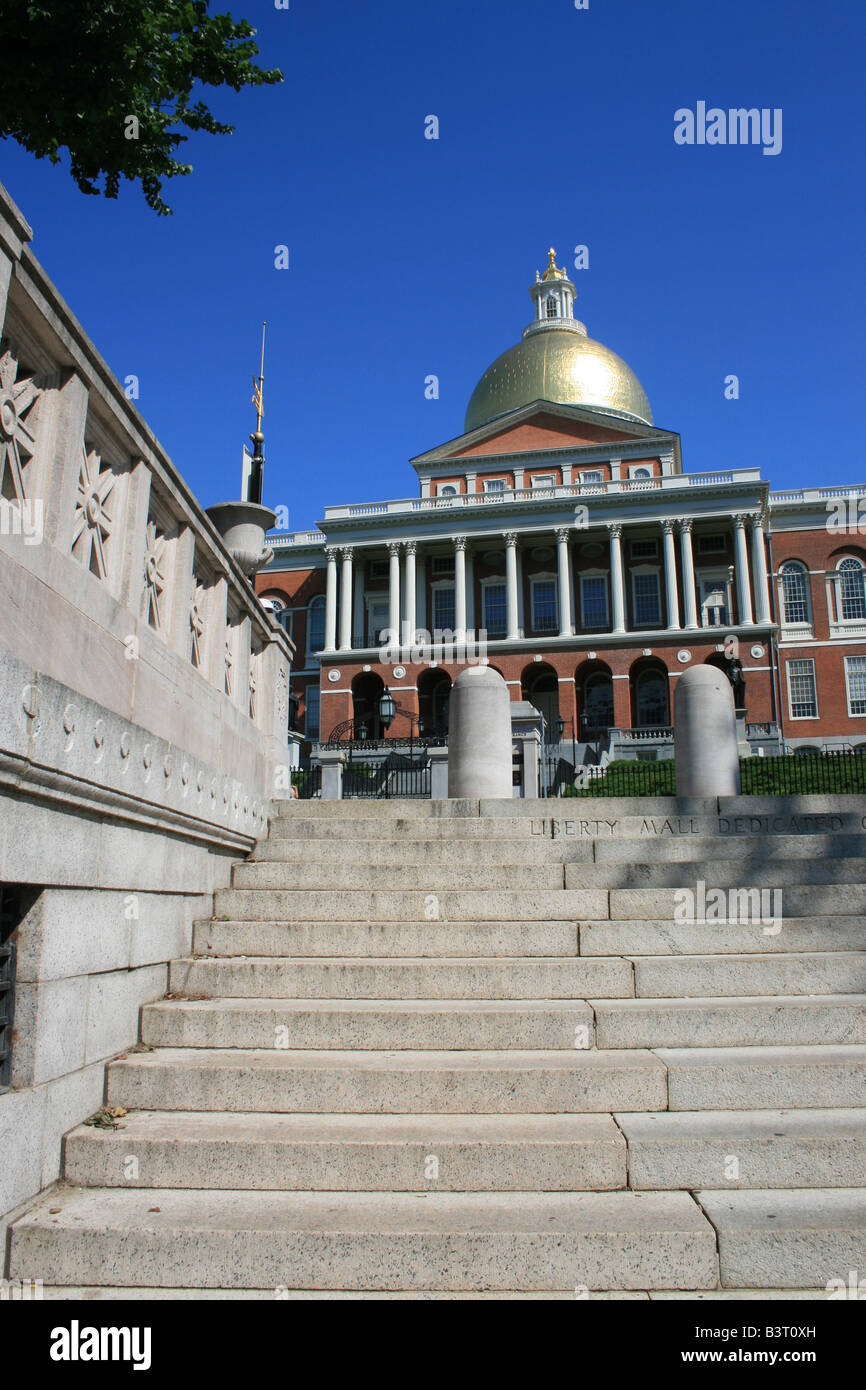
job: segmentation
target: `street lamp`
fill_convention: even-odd
[[[555,724],[557,735],[557,743],[561,745],[565,724],[565,720],[560,716],[555,720]]]
[[[394,718],[396,711],[396,705],[387,686],[386,685],[380,698],[378,707],[380,722],[383,729],[387,731]]]

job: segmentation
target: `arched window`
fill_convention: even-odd
[[[866,619],[866,587],[864,587],[864,569],[862,563],[857,559],[850,557],[842,560],[838,566],[839,578],[839,594],[840,616],[842,621],[860,621]]]
[[[637,467],[632,474],[633,479],[642,480],[651,478],[651,472],[649,468],[643,467]]]
[[[449,484],[439,486],[438,495],[451,497],[457,495],[457,490],[456,486]]]
[[[554,296],[550,295],[547,299],[546,304],[546,315],[548,319],[552,319],[558,317],[558,309],[557,302]]]
[[[325,640],[325,609],[326,601],[324,595],[319,595],[311,600],[307,612],[307,655],[316,655],[324,648]]]
[[[637,680],[635,705],[636,723],[638,727],[646,727],[656,725],[667,726],[669,721],[668,680],[659,670],[645,670],[639,675]]]
[[[613,690],[610,674],[598,672],[587,678],[584,686],[583,709],[586,724],[592,728],[607,728],[613,725],[614,719]]]
[[[785,625],[808,624],[810,620],[807,571],[804,565],[798,561],[788,561],[782,565],[780,572],[781,582],[782,620]]]

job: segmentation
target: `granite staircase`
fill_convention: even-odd
[[[826,1297],[830,1283],[866,1271],[866,798],[672,801],[281,803],[267,837],[215,898],[215,918],[197,924],[193,956],[171,964],[169,997],[142,1010],[142,1047],[108,1066],[106,1104],[128,1111],[116,1130],[80,1126],[65,1139],[65,1179],[15,1223],[11,1243],[11,1276],[42,1279],[58,1296],[475,1297]],[[713,889],[765,891],[726,899],[727,921],[683,921],[683,888],[700,895]]]

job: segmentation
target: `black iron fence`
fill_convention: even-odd
[[[766,757],[754,756],[740,759],[742,795],[761,795],[866,794],[866,751],[852,751]],[[576,769],[564,759],[546,758],[542,770],[542,795],[572,797],[631,797],[672,796],[676,794],[676,774],[674,759],[653,761],[623,760],[610,762],[604,769],[580,767]]]
[[[418,756],[410,756],[393,752],[377,763],[354,757],[350,748],[343,770],[343,797],[380,799],[395,798],[429,798],[431,794],[431,773],[429,760],[424,752]]]
[[[319,796],[321,788],[321,766],[317,764],[313,765],[308,763],[292,770],[292,785],[295,789],[299,799],[309,799]]]
[[[854,750],[845,752],[830,752],[741,759],[741,784],[743,794],[760,795],[789,794],[866,794],[866,751]]]

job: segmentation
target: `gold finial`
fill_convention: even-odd
[[[548,265],[541,279],[547,281],[565,278],[565,271],[557,267],[556,262],[556,253],[554,248],[550,247],[548,253]]]
[[[261,360],[259,379],[253,378],[254,390],[252,402],[256,409],[257,418],[256,435],[261,435],[261,424],[264,413],[263,402],[263,373],[265,338],[266,321],[264,321],[262,332]]]

